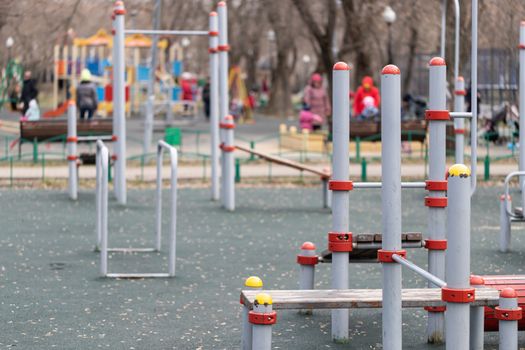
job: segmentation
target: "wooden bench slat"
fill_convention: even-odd
[[[246,306],[251,308],[256,295],[262,292],[267,293],[273,298],[273,309],[333,309],[342,308],[346,309],[359,308],[382,308],[382,289],[350,289],[348,290],[268,290],[264,291],[250,290],[245,290],[241,291],[241,298]],[[403,308],[417,308],[427,306],[441,306],[445,304],[441,299],[441,289],[437,288],[433,289],[425,288],[415,288],[411,289],[403,289],[402,294],[402,304]],[[499,291],[489,288],[476,289],[476,300],[470,305],[477,306],[493,306],[498,305],[499,295]]]

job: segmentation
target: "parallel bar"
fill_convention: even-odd
[[[137,29],[128,29],[123,32],[127,35],[137,34],[148,35],[171,35],[192,36],[205,36],[209,35],[208,31],[200,30],[157,30]]]
[[[472,113],[470,112],[464,112],[459,111],[455,112],[451,112],[449,113],[451,118],[463,118],[467,119],[472,118]]]
[[[353,188],[356,189],[364,189],[381,188],[382,184],[381,182],[354,182],[353,184]],[[413,189],[418,189],[423,188],[423,190],[426,186],[426,182],[401,182],[401,186],[402,188]]]
[[[217,50],[218,48],[218,37],[215,35],[210,35],[209,39],[210,79],[210,136],[211,140],[210,144],[211,150],[210,149],[211,177],[211,196],[212,200],[219,200],[220,194],[220,174],[219,163],[220,159],[219,146],[219,59]],[[210,33],[218,32],[218,17],[216,12],[211,12],[209,19]]]
[[[438,287],[442,287],[446,285],[446,282],[439,278],[433,275],[427,271],[421,268],[410,261],[396,254],[394,254],[393,256],[392,254],[392,259],[404,266],[415,272],[432,283],[438,286]]]
[[[105,277],[112,278],[130,279],[153,278],[166,278],[173,277],[168,273],[108,273]]]

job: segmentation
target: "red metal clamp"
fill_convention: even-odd
[[[424,309],[425,310],[429,312],[434,312],[436,313],[441,312],[445,312],[446,310],[446,306],[425,306]]]
[[[68,161],[74,161],[78,159],[79,158],[75,155],[68,155],[67,158]]]
[[[219,123],[219,127],[222,129],[235,129],[235,124],[221,123]]]
[[[218,52],[218,49],[216,48],[209,48],[208,51],[210,54],[214,54]]]
[[[220,51],[226,52],[230,50],[230,46],[228,45],[219,45],[218,48],[219,52]]]
[[[447,240],[433,240],[429,239],[424,241],[425,244],[424,247],[429,250],[446,250],[447,248]]]
[[[525,44],[522,44],[518,45],[518,48],[521,49],[525,49]]]
[[[264,325],[272,325],[276,323],[277,319],[277,315],[275,311],[273,311],[269,313],[259,313],[254,311],[250,311],[249,314],[249,321],[251,324]]]
[[[124,15],[126,14],[126,10],[124,9],[115,9],[114,12],[115,15]]]
[[[457,134],[465,134],[465,129],[454,129],[454,133]]]
[[[116,135],[112,135],[111,140],[111,141],[116,142],[118,140],[118,136]]]
[[[349,191],[353,190],[353,182],[350,180],[330,180],[329,183],[329,189],[333,191]]]
[[[116,154],[115,154],[111,156],[111,160],[116,161],[118,157],[117,156]]]
[[[466,91],[464,90],[455,90],[454,93],[455,95],[464,96],[466,95]]]
[[[446,121],[450,120],[450,115],[448,110],[426,110],[425,113],[425,119],[431,121]]]
[[[78,142],[78,138],[77,137],[73,137],[73,136],[71,137],[67,137],[66,141],[69,143],[74,143]]]
[[[515,308],[517,309],[503,309],[499,307],[495,307],[495,317],[497,320],[510,321],[517,321],[522,319],[522,308],[520,307]]]
[[[342,233],[344,232],[328,232],[328,249],[333,252],[349,252],[353,250],[352,232]]]
[[[219,32],[217,31],[209,31],[209,36],[218,36],[219,34]]]
[[[447,197],[427,197],[429,196],[425,197],[425,206],[430,207],[434,207],[443,208],[447,207],[448,201]]]
[[[301,265],[314,265],[318,264],[319,260],[318,261],[318,256],[308,256],[298,255],[297,258],[297,263]]]
[[[377,259],[379,262],[386,263],[394,263],[396,262],[392,259],[392,255],[398,255],[404,258],[406,258],[406,250],[401,250],[393,251],[380,249],[377,253]]]
[[[222,144],[219,146],[222,151],[225,152],[231,152],[235,151],[235,146],[228,146],[224,144]]]
[[[446,180],[427,180],[425,181],[426,185],[425,189],[429,191],[447,191],[448,187],[448,181]]]
[[[446,302],[457,303],[469,303],[475,301],[475,288],[460,289],[456,289],[452,288],[442,287],[442,300]]]

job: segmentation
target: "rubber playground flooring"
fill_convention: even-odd
[[[237,212],[227,213],[209,199],[209,191],[205,189],[183,189],[179,191],[177,253],[177,275],[174,279],[116,280],[100,278],[98,274],[98,254],[93,251],[95,235],[95,200],[92,191],[81,192],[77,202],[69,201],[65,191],[25,190],[0,191],[2,207],[0,242],[0,292],[1,348],[36,349],[238,349],[240,341],[240,318],[239,291],[245,276],[260,275],[268,289],[297,289],[296,255],[302,242],[309,240],[317,244],[319,250],[324,249],[331,219],[329,212],[321,208],[321,195],[319,188],[244,188],[237,190]],[[350,311],[350,345],[334,345],[330,339],[330,311],[317,311],[311,316],[298,315],[295,311],[279,311],[277,324],[273,328],[273,349],[381,349],[381,309]],[[480,188],[473,201],[472,270],[479,274],[499,274],[524,273],[525,235],[513,234],[513,251],[508,254],[498,254],[499,188]],[[111,198],[109,218],[110,247],[152,246],[154,231],[154,190],[131,190],[127,207],[120,207]],[[380,232],[380,190],[364,191],[351,192],[351,231],[356,232]],[[109,272],[159,272],[167,269],[166,233],[162,253],[112,254],[109,263]],[[445,347],[427,345],[425,336],[426,318],[424,311],[411,309],[403,312],[404,349],[441,349]],[[423,205],[424,193],[408,189],[403,196],[404,231],[426,231],[426,209]],[[351,288],[380,287],[381,277],[380,264],[351,264],[350,273]],[[330,265],[321,264],[317,267],[316,288],[328,288],[330,284]],[[404,287],[421,287],[426,283],[409,271],[404,270]],[[422,249],[410,249],[408,257],[426,267],[426,252]],[[497,349],[497,334],[487,334],[487,349]],[[168,190],[165,194],[164,233],[168,227]],[[514,233],[523,233],[523,228],[515,224]],[[524,337],[520,334],[520,343],[525,344]]]

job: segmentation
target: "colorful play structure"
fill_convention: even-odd
[[[6,65],[0,72],[0,110],[6,102],[11,102],[11,96],[9,95],[12,88],[14,88],[17,84],[21,89],[23,79],[22,75],[23,71],[22,65],[20,63],[17,59],[9,59]]]

